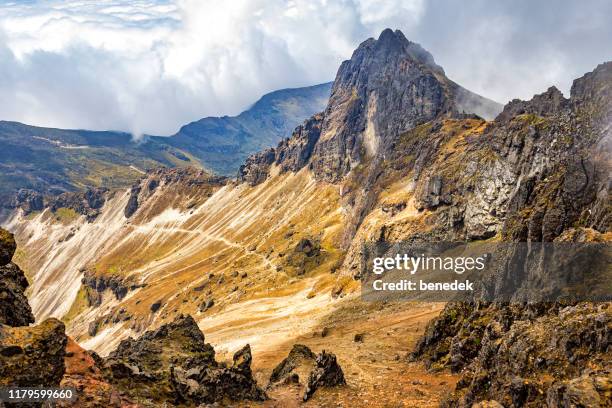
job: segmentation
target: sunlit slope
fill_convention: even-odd
[[[107,351],[123,337],[169,320],[181,313],[190,313],[200,319],[203,326],[219,326],[232,321],[235,326],[250,313],[248,325],[259,325],[258,332],[265,332],[265,322],[257,322],[258,318],[273,325],[275,319],[292,314],[291,310],[325,309],[324,304],[330,302],[334,276],[328,272],[338,264],[341,254],[339,243],[343,219],[337,187],[314,181],[308,171],[274,177],[257,187],[231,184],[211,188],[210,197],[203,199],[202,186],[189,191],[181,183],[162,185],[140,205],[136,213],[128,220],[124,214],[130,192],[118,192],[106,203],[100,216],[90,224],[81,217],[64,223],[48,211],[25,218],[17,214],[7,225],[20,237],[23,250],[20,259],[32,282],[29,296],[36,317],[57,316],[67,321],[70,333],[79,341],[102,352]],[[228,317],[224,322],[222,315],[210,318],[225,309]],[[202,312],[209,299],[215,304]],[[303,249],[305,241],[314,247]],[[274,311],[274,304],[283,310]]]

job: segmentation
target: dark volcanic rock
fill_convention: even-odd
[[[130,196],[124,210],[124,214],[126,218],[129,218],[137,211],[139,203],[138,202],[138,196],[142,188],[138,185],[132,187],[130,191]]]
[[[45,207],[44,199],[43,195],[36,191],[27,189],[19,189],[14,195],[9,202],[8,207],[13,208],[21,208],[25,215],[38,211],[42,211]]]
[[[267,149],[262,152],[249,156],[244,165],[240,167],[238,179],[243,182],[247,182],[251,185],[256,185],[264,181],[268,177],[270,166],[273,164],[279,165],[280,172],[296,172],[307,165],[315,145],[319,139],[323,117],[323,114],[316,114],[295,129],[292,136],[281,141],[276,148]]]
[[[35,321],[25,293],[28,283],[23,273],[15,263],[9,263],[8,265],[0,266],[0,324],[5,324],[11,326],[27,326]]]
[[[268,386],[283,382],[291,375],[296,374],[298,375],[298,381],[300,377],[305,379],[316,366],[316,356],[307,346],[299,344],[295,344],[287,357],[275,367],[270,377]]]
[[[304,393],[303,400],[306,401],[311,398],[316,390],[321,387],[332,387],[346,384],[343,372],[336,360],[336,355],[323,351],[316,357],[316,368],[310,373],[307,386]]]
[[[119,300],[123,299],[127,294],[129,290],[132,290],[142,286],[137,284],[129,283],[127,278],[114,275],[112,276],[97,276],[86,270],[81,281],[88,291],[88,301],[90,306],[99,306],[102,298],[102,293],[106,290],[110,290],[115,296]]]
[[[67,208],[72,209],[78,213],[86,216],[87,220],[91,222],[98,216],[106,200],[108,189],[104,188],[90,188],[83,192],[67,192],[50,199],[48,205],[50,209],[54,212],[61,208]]]
[[[16,250],[16,243],[13,234],[5,230],[0,228],[0,266],[5,265],[11,262],[13,256]]]
[[[153,331],[147,332],[137,340],[131,339],[122,341],[117,349],[104,360],[104,368],[108,381],[124,393],[135,399],[148,401],[152,404],[174,403],[183,404],[202,404],[233,400],[262,400],[266,398],[265,393],[258,387],[252,376],[250,365],[252,357],[248,345],[234,355],[234,364],[230,367],[226,367],[216,362],[214,350],[205,340],[195,321],[189,316],[179,316],[176,320]]]
[[[157,205],[147,209],[142,216],[154,216],[168,206],[174,206],[184,210],[191,209],[205,201],[219,188],[225,184],[227,179],[221,176],[215,175],[203,169],[194,167],[180,167],[176,168],[159,168],[148,171],[144,178],[132,186],[127,204],[123,211],[126,218],[131,218],[142,208],[149,198],[156,194],[164,196],[164,206]]]
[[[26,326],[34,322],[34,317],[24,292],[28,286],[28,281],[23,273],[16,264],[10,262],[16,249],[16,245],[13,235],[7,231],[0,228],[0,324],[12,326]]]
[[[63,323],[55,319],[49,319],[36,326],[30,327],[11,327],[0,324],[0,374],[0,386],[8,386],[33,387],[42,386],[46,387],[59,386],[65,370],[64,363],[65,350],[67,339]]]
[[[308,347],[300,344],[295,344],[287,357],[274,368],[269,380],[268,387],[297,384],[303,379],[308,381],[305,385],[305,389],[303,400],[306,401],[311,398],[315,391],[320,387],[331,387],[346,384],[343,372],[336,360],[336,355],[322,351],[319,355],[315,355]]]
[[[558,114],[569,108],[569,102],[557,88],[552,86],[545,92],[535,96],[529,101],[523,101],[518,99],[514,99],[505,106],[503,110],[496,119],[495,121],[506,122],[519,115],[526,114],[532,114],[544,117]]]
[[[34,387],[39,386],[49,387],[58,386],[64,374],[64,360],[66,341],[65,328],[63,323],[55,319],[49,319],[36,326],[27,326],[35,321],[24,292],[28,285],[27,280],[19,267],[10,261],[16,249],[13,235],[0,228],[0,386]]]
[[[265,181],[268,175],[270,166],[274,163],[275,155],[274,149],[270,148],[259,153],[253,154],[246,159],[245,164],[240,167],[238,177],[240,181],[249,183],[249,185],[254,186]]]

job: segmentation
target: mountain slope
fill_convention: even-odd
[[[323,84],[317,86],[277,91],[264,96],[250,108],[236,117],[206,118],[185,126],[175,136],[169,137],[146,136],[142,142],[134,142],[129,134],[121,132],[101,132],[82,130],[67,130],[37,127],[14,122],[0,121],[0,142],[4,148],[0,152],[0,198],[4,202],[9,201],[5,197],[22,188],[35,190],[42,193],[57,194],[62,192],[83,190],[88,187],[123,188],[129,186],[137,180],[148,170],[157,167],[201,166],[222,174],[234,174],[245,157],[249,154],[275,144],[306,117],[323,109],[326,104],[331,84]]]
[[[245,158],[250,154],[276,144],[280,139],[289,135],[294,128],[306,118],[324,109],[327,103],[332,83],[327,83],[309,87],[279,90],[265,95],[249,109],[234,117],[207,117],[183,126],[170,141],[172,145],[191,152],[210,168],[218,173],[226,175],[234,175]]]
[[[76,191],[91,187],[122,188],[128,186],[141,177],[145,170],[160,166],[200,165],[199,161],[186,152],[166,144],[164,138],[152,138],[142,143],[134,143],[129,134],[116,132],[100,132],[43,128],[25,125],[20,123],[1,121],[0,126],[0,141],[3,147],[0,152],[0,196],[7,195],[19,189],[31,189],[43,193],[56,194],[66,191]]]

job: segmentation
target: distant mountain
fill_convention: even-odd
[[[279,90],[265,95],[250,108],[237,116],[208,117],[183,126],[169,142],[173,146],[190,152],[209,168],[223,175],[235,175],[239,167],[250,154],[268,147],[276,145],[281,139],[290,135],[293,129],[307,118],[324,109],[328,101],[332,82],[309,87]]]
[[[120,132],[99,132],[80,130],[64,130],[31,126],[15,122],[0,121],[0,195],[9,194],[21,188],[25,188],[52,194],[67,191],[82,190],[87,187],[101,186],[110,188],[123,187],[129,185],[139,178],[148,169],[160,166],[200,165],[198,161],[187,153],[165,143],[165,138],[149,138],[143,143],[135,143],[129,134]]]
[[[147,136],[142,142],[135,142],[129,133],[106,131],[66,130],[31,126],[15,122],[0,121],[0,198],[23,188],[54,194],[66,191],[82,190],[88,187],[102,187],[113,188],[129,186],[142,176],[143,172],[155,167],[179,167],[187,165],[207,168],[221,174],[234,175],[240,165],[249,154],[276,144],[282,138],[290,135],[292,129],[305,119],[325,107],[331,87],[330,83],[310,87],[280,90],[265,95],[249,109],[235,117],[208,117],[184,126],[174,137]]]

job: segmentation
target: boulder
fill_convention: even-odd
[[[204,336],[191,316],[181,315],[172,322],[144,334],[137,340],[131,338],[121,342],[117,349],[103,361],[104,372],[107,380],[121,392],[132,399],[143,400],[153,405],[168,404],[210,404],[216,402],[250,400],[260,401],[266,399],[266,394],[257,385],[252,376],[250,365],[252,359],[249,345],[235,353],[232,367],[227,367],[215,361],[215,352],[211,345],[206,343]]]
[[[275,367],[270,377],[268,387],[281,383],[292,383],[296,380],[293,377],[290,381],[286,380],[290,377],[297,375],[297,379],[307,379],[310,373],[316,366],[316,356],[307,346],[299,344],[295,344],[292,348],[288,356]]]
[[[333,354],[323,351],[316,357],[316,368],[310,373],[307,385],[304,393],[303,400],[306,401],[311,398],[317,389],[321,387],[332,387],[346,384],[343,372],[339,364],[337,363],[336,356]]]

